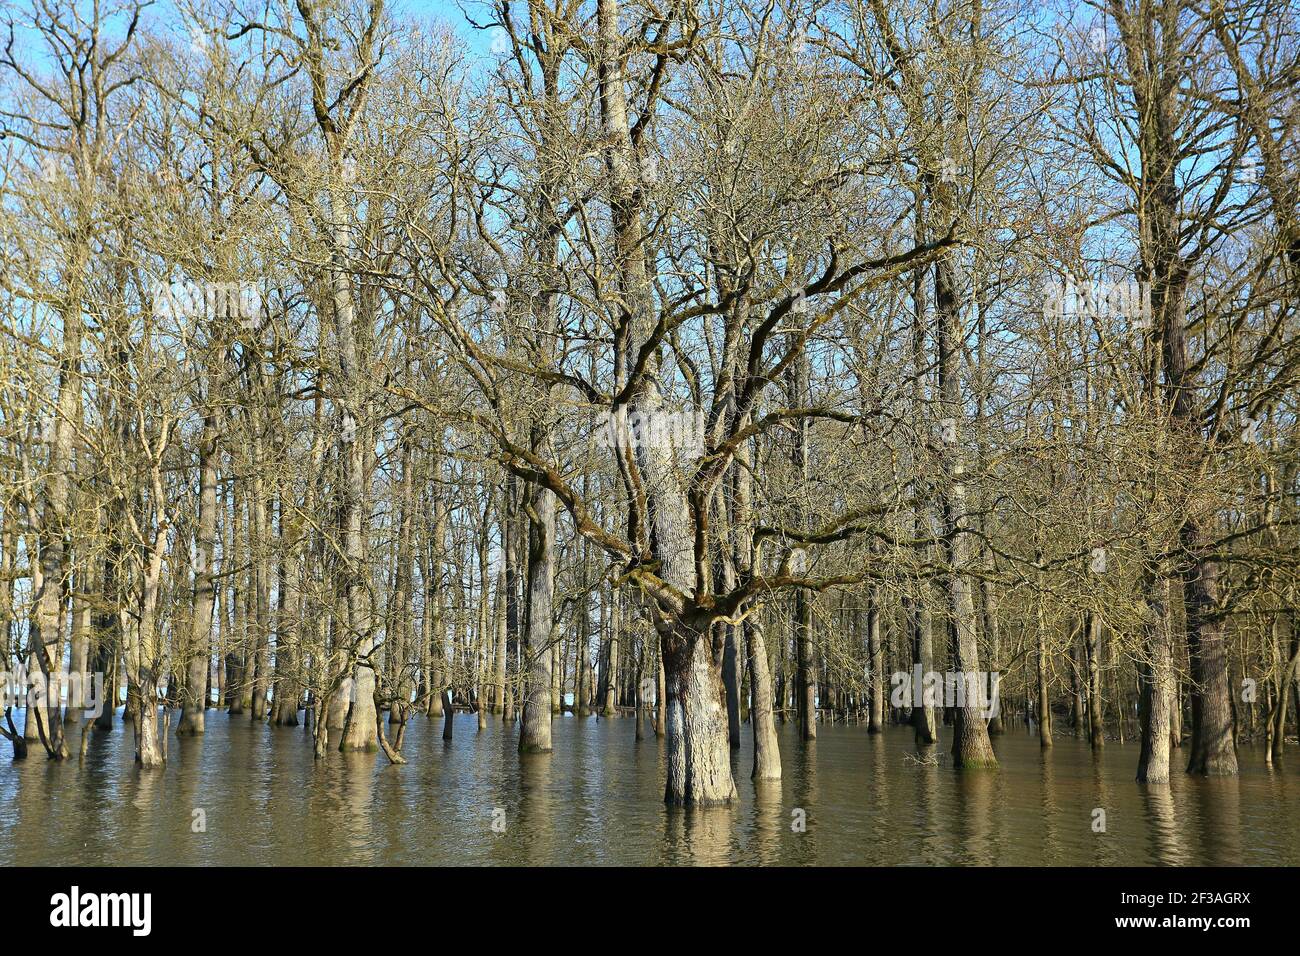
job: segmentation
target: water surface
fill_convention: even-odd
[[[303,728],[273,728],[211,710],[204,738],[169,738],[169,764],[160,772],[140,772],[134,765],[130,731],[118,721],[112,734],[93,736],[84,762],[54,763],[38,751],[15,765],[0,757],[0,863],[7,865],[458,865],[462,864],[1111,865],[1300,865],[1300,751],[1283,773],[1267,773],[1259,750],[1242,749],[1240,777],[1205,781],[1176,773],[1169,787],[1148,788],[1133,782],[1138,747],[1109,742],[1096,760],[1085,743],[1065,736],[1043,757],[1036,738],[1016,729],[995,740],[1000,772],[956,773],[946,761],[947,729],[935,760],[919,760],[910,729],[899,726],[875,737],[858,725],[822,725],[816,742],[801,744],[792,725],[779,727],[785,779],[758,788],[749,779],[753,751],[747,728],[734,764],[740,801],[734,807],[695,812],[668,809],[662,804],[663,750],[651,733],[638,744],[631,719],[555,718],[553,754],[519,757],[515,730],[495,722],[479,734],[474,715],[457,715],[452,742],[441,740],[441,723],[413,717],[405,739],[405,766],[390,766],[381,754],[332,754],[317,767]],[[1094,832],[1095,809],[1105,810],[1105,832]]]

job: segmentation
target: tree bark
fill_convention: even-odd
[[[551,628],[553,615],[555,507],[554,493],[540,486],[533,486],[530,497],[530,525],[527,579],[528,598],[525,640],[527,679],[521,723],[519,749],[522,753],[550,752],[552,748],[551,722],[552,668]]]
[[[945,420],[941,422],[941,453],[944,480],[942,494],[948,565],[948,594],[953,636],[953,660],[958,672],[982,685],[977,634],[977,619],[970,573],[975,555],[975,545],[968,527],[964,456],[961,449],[961,424],[963,420],[960,377],[962,340],[961,323],[965,282],[956,253],[948,252],[937,260],[934,271],[938,335],[940,400]],[[954,709],[953,758],[958,769],[998,766],[989,738],[986,721],[979,706],[968,700]]]
[[[202,735],[205,731],[205,709],[211,648],[211,631],[215,601],[214,566],[217,504],[217,417],[212,410],[205,413],[204,428],[199,447],[199,474],[198,519],[196,531],[191,630],[186,682],[181,714],[177,729],[178,735]]]
[[[1152,574],[1148,582],[1148,620],[1143,631],[1144,653],[1138,664],[1140,696],[1139,705],[1141,747],[1136,780],[1150,784],[1165,784],[1169,782],[1170,759],[1172,692],[1172,662],[1168,613],[1168,580]]]
[[[1100,669],[1101,629],[1100,615],[1090,610],[1084,613],[1082,633],[1087,671],[1088,704],[1087,713],[1089,742],[1093,750],[1100,750],[1104,745],[1104,731]]]
[[[868,656],[869,679],[868,684],[868,733],[882,733],[883,727],[886,690],[883,653],[881,637],[881,627],[878,589],[872,588],[868,593],[865,625]]]
[[[1038,697],[1038,709],[1037,718],[1039,726],[1040,749],[1048,749],[1053,746],[1051,709],[1047,659],[1047,629],[1043,602],[1045,598],[1045,590],[1042,585],[1042,574],[1040,570],[1039,575],[1039,596],[1035,602],[1036,624],[1036,662]],[[1036,553],[1036,563],[1041,568],[1043,561],[1042,551]]]
[[[661,637],[667,677],[666,726],[668,776],[664,799],[671,805],[702,807],[728,804],[737,796],[731,772],[724,694],[719,667],[713,663],[709,635],[683,630],[672,630]]]

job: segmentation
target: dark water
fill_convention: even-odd
[[[1285,773],[1266,773],[1260,752],[1243,749],[1241,777],[1207,781],[1176,774],[1169,788],[1147,789],[1132,781],[1138,748],[1110,743],[1097,761],[1082,742],[1066,737],[1043,759],[1035,738],[1015,732],[996,740],[1000,772],[968,773],[917,763],[910,729],[896,728],[873,738],[860,726],[822,726],[814,744],[802,746],[790,727],[780,728],[785,778],[776,786],[754,787],[748,735],[735,763],[740,802],[732,808],[689,813],[662,805],[662,750],[652,735],[637,744],[631,720],[556,718],[553,755],[520,758],[514,733],[495,722],[480,735],[473,715],[457,716],[453,742],[441,740],[441,723],[414,718],[407,733],[406,766],[390,766],[381,755],[339,755],[316,767],[303,729],[271,728],[210,711],[205,738],[170,738],[170,761],[163,772],[141,773],[133,763],[129,728],[93,738],[84,762],[53,763],[37,752],[23,763],[0,762],[0,864],[360,865],[555,864],[1103,865],[1300,865],[1300,752]],[[1094,832],[1094,808],[1105,810],[1106,831]],[[203,809],[207,832],[192,832],[196,809]],[[806,831],[792,829],[801,809]]]

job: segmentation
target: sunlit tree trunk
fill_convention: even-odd
[[[551,627],[553,615],[554,571],[555,497],[549,489],[534,487],[530,495],[530,519],[527,583],[528,608],[525,635],[525,662],[527,677],[521,722],[519,751],[530,753],[551,751],[552,669]]]
[[[983,685],[977,639],[977,619],[970,573],[975,559],[975,543],[969,531],[966,497],[965,457],[962,450],[961,348],[964,278],[956,253],[950,252],[940,257],[934,266],[940,402],[943,413],[940,438],[943,469],[942,502],[947,535],[945,550],[949,566],[947,588],[954,633],[953,660],[958,673]],[[957,768],[997,767],[981,706],[969,700],[954,709],[954,737],[952,751]]]
[[[1053,746],[1053,735],[1047,650],[1048,627],[1046,623],[1043,599],[1035,600],[1036,650],[1036,667],[1038,703],[1037,718],[1039,726],[1040,749],[1046,750]],[[1043,575],[1041,569],[1038,573],[1039,593],[1045,593],[1042,584]],[[1041,568],[1044,558],[1040,550],[1035,557],[1036,564]]]
[[[1085,658],[1087,669],[1088,707],[1087,711],[1088,735],[1090,745],[1095,751],[1104,745],[1104,727],[1102,711],[1102,688],[1100,664],[1101,642],[1101,618],[1096,612],[1089,610],[1084,613],[1082,629]]]
[[[210,410],[205,414],[204,428],[199,447],[198,521],[195,536],[193,575],[193,616],[191,624],[184,697],[177,733],[183,735],[199,735],[205,732],[205,710],[211,653],[211,632],[215,600],[214,563],[218,503],[217,498],[217,415]]]
[[[865,614],[865,636],[866,640],[869,677],[868,682],[868,733],[880,733],[883,729],[885,708],[886,686],[884,668],[884,652],[881,633],[880,596],[877,589],[871,588],[867,596],[868,605]]]
[[[1148,576],[1147,619],[1143,631],[1143,658],[1138,661],[1140,697],[1139,704],[1141,748],[1136,780],[1150,784],[1163,784],[1169,781],[1172,695],[1172,667],[1168,613],[1168,580],[1153,573]]]

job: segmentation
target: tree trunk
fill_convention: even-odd
[[[252,484],[252,533],[254,634],[253,645],[249,658],[253,673],[250,719],[255,722],[265,720],[267,713],[267,699],[270,680],[270,634],[271,630],[269,548],[270,542],[267,495],[265,490],[264,467],[260,441],[254,443],[254,478]]]
[[[553,613],[554,572],[555,501],[553,491],[539,486],[532,488],[527,580],[528,600],[525,641],[527,676],[518,750],[525,753],[548,752],[552,750],[551,724],[552,668],[551,630]]]
[[[729,745],[731,749],[739,749],[741,744],[740,717],[739,644],[741,627],[734,625],[720,624],[724,631],[724,642],[722,672],[727,708]]]
[[[375,673],[370,658],[375,648],[372,618],[366,581],[366,497],[364,457],[370,445],[362,407],[359,357],[355,337],[355,310],[351,279],[343,264],[349,244],[347,226],[340,223],[335,241],[335,263],[332,272],[336,335],[345,394],[339,404],[340,461],[342,466],[343,531],[344,549],[342,573],[347,629],[345,640],[352,659],[351,714],[340,742],[340,751],[368,751],[377,749],[374,701]],[[335,189],[332,207],[341,212],[346,207],[341,190]]]
[[[948,564],[948,594],[953,636],[953,661],[969,685],[984,686],[978,651],[977,619],[970,573],[975,555],[975,544],[968,529],[964,456],[961,449],[962,406],[960,377],[962,296],[965,285],[956,253],[948,252],[935,263],[935,281],[939,360],[939,387],[944,419],[940,424],[944,483],[942,493]],[[979,703],[968,700],[954,708],[954,737],[952,751],[956,768],[997,767],[997,761],[989,739],[986,720]]]
[[[126,649],[128,677],[134,682],[137,704],[133,717],[135,729],[136,760],[144,770],[162,767],[165,759],[158,723],[158,677],[160,657],[156,631],[156,614],[167,534],[166,522],[160,518],[144,566],[137,612],[137,622],[133,633],[129,625],[124,624],[123,630],[128,635]],[[160,513],[162,508],[162,485],[159,466],[155,463],[154,483],[155,493],[155,507]]]
[[[444,700],[442,692],[445,686],[445,665],[444,622],[441,597],[442,554],[445,546],[446,520],[445,506],[440,498],[435,500],[433,526],[425,550],[425,563],[424,580],[426,629],[423,639],[428,659],[426,682],[429,699],[427,715],[432,719],[443,716]],[[434,474],[439,471],[435,463]]]
[[[1288,705],[1291,690],[1295,687],[1300,666],[1300,616],[1293,612],[1292,617],[1289,656],[1284,662],[1278,680],[1276,700],[1273,711],[1270,715],[1271,741],[1270,755],[1272,763],[1277,767],[1281,768],[1285,749],[1285,745]]]
[[[72,612],[72,633],[70,651],[69,674],[75,675],[69,687],[64,719],[65,724],[82,722],[85,709],[89,701],[91,686],[83,679],[90,676],[89,667],[90,639],[93,629],[91,604],[93,592],[90,576],[93,562],[84,561],[77,575],[77,586],[74,593]],[[7,648],[7,635],[0,639]],[[7,653],[1,660],[8,661]],[[1,622],[4,614],[0,614]]]
[[[177,735],[202,735],[205,730],[205,709],[210,658],[210,641],[215,598],[214,571],[213,565],[216,533],[217,491],[217,447],[216,414],[210,410],[205,414],[204,430],[199,449],[199,473],[198,522],[196,531],[191,630],[186,684],[181,714],[177,728]]]
[[[618,716],[617,701],[617,690],[619,677],[618,656],[620,650],[619,631],[621,620],[617,612],[610,614],[610,625],[608,643],[606,654],[606,672],[604,696],[602,706],[603,717],[610,718]]]
[[[1218,569],[1216,561],[1198,556],[1184,576],[1184,605],[1186,609],[1191,685],[1192,738],[1187,772],[1208,776],[1236,775],[1238,769],[1233,732],[1231,702],[1222,626],[1218,618]],[[1197,521],[1187,521],[1181,537],[1188,554],[1199,554],[1210,546]]]
[[[390,664],[390,695],[388,721],[390,726],[398,728],[395,740],[399,746],[403,738],[409,709],[412,684],[409,667],[414,626],[413,561],[414,491],[414,440],[409,427],[403,429],[400,442],[401,471],[398,492],[398,533],[394,573],[394,591],[391,602],[394,613],[386,651]],[[486,604],[486,587],[483,599]]]
[[[492,714],[502,714],[505,710],[508,643],[507,600],[507,577],[504,560],[497,575],[497,599],[493,611],[496,639],[496,648],[494,656],[492,704]],[[502,527],[503,540],[509,537],[508,524],[503,522]]]
[[[667,767],[666,801],[671,805],[701,807],[729,804],[737,796],[731,772],[724,693],[719,667],[713,664],[709,635],[675,629],[662,636],[661,643],[666,675]]]
[[[510,476],[507,484],[506,519],[503,529],[503,559],[506,592],[505,597],[506,663],[502,719],[505,724],[513,724],[515,706],[514,683],[516,675],[520,628],[519,607],[519,553],[518,530],[520,526],[517,509],[517,494],[514,477]]]
[[[88,252],[89,231],[88,205],[79,204],[73,252],[72,277],[67,300],[60,306],[63,334],[52,435],[41,493],[39,522],[36,529],[39,545],[32,563],[38,564],[32,575],[34,609],[29,620],[30,663],[43,675],[45,688],[53,688],[55,676],[62,670],[64,653],[64,595],[68,568],[67,539],[72,476],[74,438],[81,419],[81,360],[82,338],[81,264],[77,261]],[[45,710],[40,719],[46,729],[43,742],[50,757],[64,760],[71,755],[65,739],[58,696],[47,692],[40,706]],[[29,695],[26,730],[33,725],[33,706]]]
[[[868,733],[882,733],[883,727],[886,688],[881,633],[879,599],[879,591],[873,587],[868,594],[868,606],[866,612],[866,636],[868,655]]]
[[[1148,620],[1144,628],[1144,658],[1138,661],[1140,696],[1139,704],[1141,747],[1136,780],[1150,784],[1168,784],[1170,767],[1172,664],[1168,615],[1168,579],[1152,575],[1148,587]]]
[[[1045,592],[1042,586],[1040,571],[1039,594],[1035,602],[1037,647],[1036,660],[1038,695],[1038,711],[1037,718],[1039,726],[1040,749],[1048,749],[1053,746],[1052,725],[1047,659],[1047,630],[1044,607]],[[1040,551],[1036,556],[1036,563],[1041,567],[1044,560]]]
[[[754,737],[754,762],[751,776],[755,779],[779,779],[782,775],[781,759],[777,739],[773,709],[773,689],[762,628],[752,616],[744,621],[750,679],[751,706],[750,711]]]
[[[982,580],[981,584],[984,632],[990,655],[990,672],[1000,674],[1001,648],[1001,637],[996,586],[992,581]],[[988,732],[991,736],[1003,734],[1004,728],[1000,706],[988,720]],[[987,552],[986,568],[990,573],[994,570],[992,554]]]
[[[1085,658],[1087,667],[1088,707],[1087,714],[1089,742],[1093,750],[1101,749],[1104,744],[1104,726],[1102,712],[1102,700],[1100,670],[1101,622],[1098,614],[1092,611],[1086,611],[1083,620],[1083,634]]]

